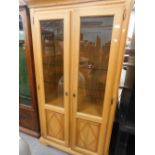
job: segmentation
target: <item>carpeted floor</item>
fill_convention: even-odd
[[[19,135],[21,138],[29,144],[31,152],[32,155],[69,155],[69,154],[56,149],[55,148],[43,145],[38,141],[38,139],[28,135],[21,132],[20,131]]]

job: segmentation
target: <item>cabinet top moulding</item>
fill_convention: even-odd
[[[105,4],[103,5],[116,4],[122,3],[128,0],[25,0],[25,1],[30,8],[34,8],[45,7],[58,6],[71,5],[84,3],[95,2],[101,2]]]

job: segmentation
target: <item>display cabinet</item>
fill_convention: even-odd
[[[19,119],[20,131],[22,131],[34,136],[39,137],[40,134],[39,127],[38,111],[37,106],[37,97],[36,95],[34,70],[32,46],[31,35],[30,18],[27,7],[25,6],[20,6],[19,15]]]
[[[39,109],[41,128],[41,136],[40,141],[47,145],[53,146],[69,153],[76,155],[107,155],[108,151],[110,138],[114,117],[114,113],[116,105],[117,91],[123,56],[124,43],[128,20],[129,12],[132,1],[128,0],[109,0],[101,1],[86,0],[82,1],[62,0],[46,2],[46,1],[38,3],[31,1],[29,3],[31,14],[31,22],[32,28],[35,66],[37,85],[37,89],[39,105]]]

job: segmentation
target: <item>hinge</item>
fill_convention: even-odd
[[[112,97],[111,101],[111,105],[113,105],[114,99]]]
[[[124,9],[123,16],[123,20],[125,20],[126,16],[126,9]]]
[[[34,23],[34,15],[33,17],[33,25]]]
[[[40,85],[38,85],[38,90],[40,90]]]

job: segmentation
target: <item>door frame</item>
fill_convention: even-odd
[[[115,79],[114,77],[116,73],[116,69],[119,50],[119,46],[121,33],[122,17],[124,9],[124,5],[117,6],[113,5],[115,6],[99,6],[85,7],[73,10],[71,21],[72,20],[71,43],[71,103],[72,109],[71,114],[72,118],[71,135],[71,147],[73,150],[77,150],[83,153],[88,153],[94,155],[96,154],[80,148],[76,146],[76,119],[79,118],[86,120],[100,123],[101,127],[100,126],[99,140],[97,152],[99,154],[103,154],[103,150],[104,146],[103,145],[105,142],[105,138],[107,130],[106,131],[109,116],[109,112],[112,104],[113,104],[113,92]],[[79,55],[80,27],[80,17],[97,16],[105,16],[109,16],[113,15],[114,17],[112,33],[111,42],[109,61],[107,76],[105,91],[102,117],[94,116],[77,112],[77,99],[78,83],[79,61]],[[77,95],[75,96],[77,97],[73,97],[73,94]]]
[[[70,56],[70,43],[69,45],[70,39],[70,12],[68,11],[64,11],[60,10],[58,11],[51,11],[45,12],[47,11],[37,12],[33,13],[32,24],[33,22],[32,30],[33,28],[34,55],[35,65],[37,88],[38,97],[39,109],[40,119],[41,129],[41,133],[42,137],[47,138],[57,143],[68,146],[69,144],[69,95],[65,96],[65,93],[64,94],[64,108],[58,107],[51,105],[45,104],[45,97],[44,84],[42,56],[41,34],[40,25],[40,21],[47,20],[63,19],[64,23],[64,53],[66,54],[63,54],[64,60],[64,91],[65,92],[69,93],[69,71],[70,61],[68,61]],[[59,113],[64,115],[64,141],[51,137],[50,138],[47,134],[46,117],[46,110],[47,110]]]

